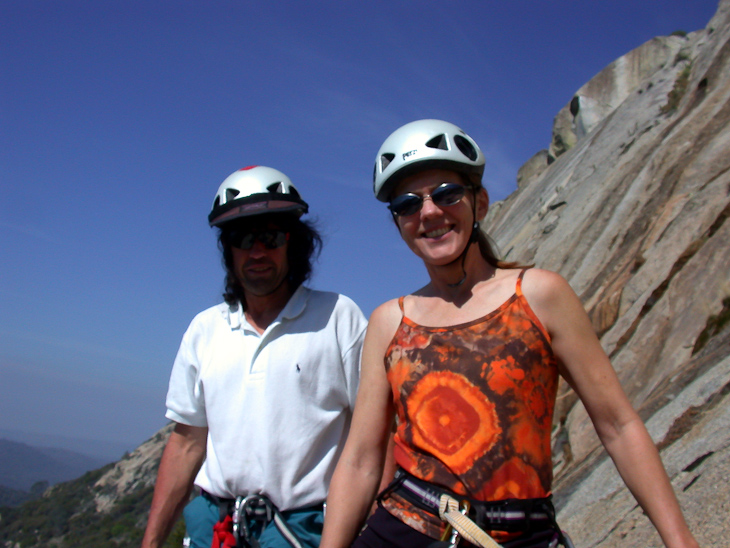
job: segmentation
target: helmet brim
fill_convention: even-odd
[[[399,170],[391,174],[380,189],[376,197],[380,202],[389,202],[391,198],[392,193],[400,182],[407,177],[416,173],[432,169],[443,169],[460,173],[468,177],[475,186],[481,186],[484,166],[469,166],[459,162],[442,159],[431,159],[427,158],[420,161],[413,162],[402,166]]]
[[[239,218],[270,214],[289,214],[299,217],[308,211],[308,203],[291,196],[284,197],[280,194],[262,193],[235,200],[213,210],[208,218],[210,226],[219,226]]]

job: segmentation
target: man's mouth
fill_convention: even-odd
[[[249,265],[245,267],[245,271],[253,273],[261,273],[269,271],[273,266],[269,264],[257,264],[255,265]]]

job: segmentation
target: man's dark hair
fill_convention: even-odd
[[[289,233],[287,252],[288,270],[287,280],[292,293],[311,276],[313,263],[320,253],[322,245],[322,239],[313,222],[300,219],[290,214],[266,214],[243,222],[251,227],[268,225],[270,223]],[[243,223],[232,222],[221,226],[218,237],[218,246],[222,253],[222,263],[226,271],[225,286],[223,297],[226,303],[230,306],[240,303],[245,311],[246,305],[244,291],[235,273],[233,262],[233,255],[231,246],[227,241],[232,228],[239,228]]]

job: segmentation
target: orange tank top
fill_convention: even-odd
[[[546,497],[550,492],[552,479],[551,427],[558,382],[557,360],[552,351],[548,334],[521,293],[523,270],[518,277],[515,293],[497,309],[477,320],[451,327],[429,327],[418,325],[404,315],[384,358],[396,410],[395,458],[399,466],[416,477],[477,500],[489,501]],[[387,495],[382,502],[389,512],[422,533],[438,538],[443,530],[443,522],[395,495]],[[398,302],[403,313],[403,300],[401,296]]]

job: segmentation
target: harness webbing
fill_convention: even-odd
[[[572,548],[570,540],[557,524],[553,507],[550,498],[521,500],[517,499],[489,502],[469,499],[448,491],[435,484],[418,479],[402,469],[398,469],[394,480],[378,498],[382,498],[392,493],[438,517],[448,525],[447,530],[442,540],[448,540],[447,536],[451,532],[451,545],[455,546],[459,534],[474,545],[486,548],[496,548],[501,547],[483,530],[528,533],[534,531],[554,531],[562,545]]]

